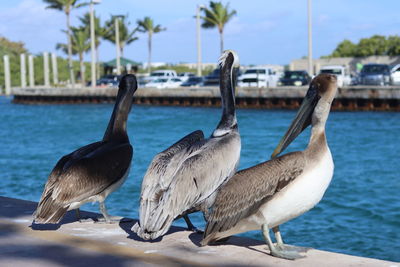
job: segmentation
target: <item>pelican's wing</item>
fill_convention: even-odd
[[[192,147],[195,143],[204,139],[204,135],[201,130],[197,130],[184,137],[180,140],[165,150],[156,155],[153,159],[143,179],[142,185],[141,198],[140,220],[143,225],[146,222],[150,211],[154,209],[154,204],[158,202],[160,196],[169,186],[174,176],[184,161],[191,155],[197,151]]]
[[[294,152],[241,171],[234,175],[218,192],[213,205],[206,214],[207,224],[202,243],[204,245],[214,241],[214,235],[219,232],[227,231],[236,225],[240,220],[253,214],[278,191],[282,190],[285,186],[298,177],[302,173],[306,163],[303,152]]]
[[[132,156],[132,148],[129,143],[97,142],[81,148],[68,155],[64,156],[56,165],[49,177],[37,209],[35,213],[35,222],[40,223],[58,223],[69,207],[73,203],[85,200],[100,193],[123,177],[126,172],[129,168]]]
[[[222,183],[232,176],[235,171],[239,160],[240,152],[240,138],[238,133],[232,133],[220,138],[211,138],[206,140],[202,140],[192,145],[185,154],[184,160],[180,165],[179,169],[173,176],[169,187],[164,189],[158,188],[157,194],[152,195],[151,208],[147,204],[146,217],[141,220],[141,229],[135,227],[136,232],[142,237],[146,239],[154,239],[166,233],[175,218],[190,210],[197,210],[202,203],[210,197]]]

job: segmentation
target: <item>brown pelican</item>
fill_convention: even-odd
[[[133,100],[133,96],[137,88],[137,83],[135,75],[126,75],[121,79],[115,105],[107,128],[102,141],[93,143],[80,148],[69,154],[62,157],[58,162],[50,174],[34,216],[34,223],[59,223],[63,216],[68,210],[77,209],[84,203],[98,201],[100,205],[100,210],[104,217],[104,220],[108,223],[113,221],[107,213],[104,201],[109,194],[121,186],[126,179],[129,171],[133,152],[132,146],[130,144],[126,129],[126,124]]]
[[[337,88],[337,78],[333,75],[321,74],[313,79],[301,106],[293,122],[273,153],[271,160],[238,172],[224,185],[217,191],[214,204],[208,210],[208,214],[206,214],[207,224],[201,244],[206,245],[228,237],[235,234],[253,230],[262,229],[264,237],[272,255],[287,259],[293,259],[303,257],[298,253],[302,250],[292,246],[284,245],[279,230],[278,226],[304,213],[314,207],[322,198],[332,178],[334,166],[331,154],[325,137],[325,126]],[[303,151],[289,153],[279,157],[274,157],[280,154],[310,123],[312,126],[311,135],[308,147]],[[277,241],[276,246],[272,242],[268,233],[272,227]]]
[[[226,181],[234,174],[239,161],[241,144],[235,111],[235,106],[233,74],[233,67],[238,65],[238,57],[235,52],[228,50],[223,52],[219,60],[220,70],[220,89],[223,107],[221,120],[209,139],[204,139],[203,131],[196,131],[188,135],[164,151],[156,155],[150,165],[143,179],[140,204],[140,224],[137,224],[131,229],[144,239],[154,239],[165,234],[170,227],[174,219],[184,216],[189,228],[193,227],[186,215],[192,212],[200,210],[200,207],[220,185]]]

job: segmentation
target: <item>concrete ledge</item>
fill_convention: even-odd
[[[113,97],[117,95],[117,88],[54,88],[36,87],[34,88],[12,88],[12,94],[22,96],[26,95],[33,96],[102,96]],[[137,97],[220,97],[219,87],[180,87],[178,88],[161,89],[151,88],[139,88],[135,95]],[[366,99],[370,98],[379,99],[400,99],[400,86],[375,87],[371,86],[353,86],[338,89],[337,98],[361,98]],[[294,86],[283,86],[285,87],[267,88],[251,88],[243,87],[237,88],[237,97],[262,98],[268,97],[269,98],[303,98],[308,88],[307,86],[298,87]]]
[[[305,258],[294,261],[290,261],[276,258],[269,255],[265,244],[257,240],[235,237],[231,238],[226,244],[215,246],[199,247],[201,236],[178,227],[173,227],[167,235],[153,242],[146,242],[141,240],[130,230],[135,221],[110,225],[97,223],[80,223],[75,221],[75,213],[69,212],[60,225],[45,226],[31,225],[31,215],[36,208],[37,203],[9,198],[0,197],[0,266],[65,266],[70,265],[89,266],[93,265],[104,266],[229,266],[377,266],[400,267],[399,263],[392,262],[309,249]],[[82,211],[82,216],[96,216],[97,214]]]

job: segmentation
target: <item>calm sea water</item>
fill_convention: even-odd
[[[334,112],[330,114],[327,126],[327,136],[335,164],[334,178],[322,201],[311,211],[281,226],[284,241],[288,243],[331,251],[395,261],[400,261],[400,143],[400,113]],[[84,145],[101,139],[108,122],[113,105],[19,105],[11,104],[11,98],[0,97],[0,195],[35,201],[39,200],[48,175],[60,157]],[[133,164],[127,182],[107,199],[107,204],[110,214],[124,216],[137,217],[141,180],[153,156],[188,133],[201,128],[206,136],[210,135],[220,118],[220,109],[206,108],[160,107],[134,106],[130,115],[128,125],[129,136],[134,148]],[[241,108],[238,112],[238,121],[242,140],[241,169],[267,160],[294,116],[295,111],[245,110]],[[308,129],[286,151],[305,149],[309,136]],[[197,226],[204,227],[203,217],[199,214],[191,217]],[[253,231],[242,235],[263,240],[260,231]],[[83,208],[87,210],[98,211],[98,205],[87,204]],[[185,226],[184,221],[176,221],[176,225]]]

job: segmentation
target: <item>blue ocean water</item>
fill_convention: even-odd
[[[327,136],[335,164],[334,178],[323,199],[316,207],[307,213],[281,226],[281,232],[286,243],[349,254],[395,261],[400,261],[400,175],[398,169],[400,165],[399,151],[400,121],[400,113],[362,112],[332,112],[327,123]],[[86,105],[19,105],[11,104],[11,98],[0,97],[0,195],[35,201],[39,200],[48,175],[60,157],[84,145],[101,139],[108,122],[112,109],[112,104]],[[153,156],[188,133],[198,129],[203,130],[206,136],[210,135],[220,119],[220,108],[157,107],[145,106],[133,106],[128,123],[128,132],[134,147],[133,165],[127,182],[106,200],[110,214],[137,218],[141,180]],[[242,149],[240,169],[248,167],[267,160],[294,116],[295,111],[259,110],[238,109],[237,113],[240,133],[242,138]],[[309,139],[309,128],[286,150],[291,151],[304,149]],[[191,217],[197,226],[204,227],[202,215],[198,214]],[[260,231],[253,231],[242,235],[262,240]],[[82,208],[98,212],[98,205],[87,204]],[[184,221],[176,221],[176,225],[185,226]]]

